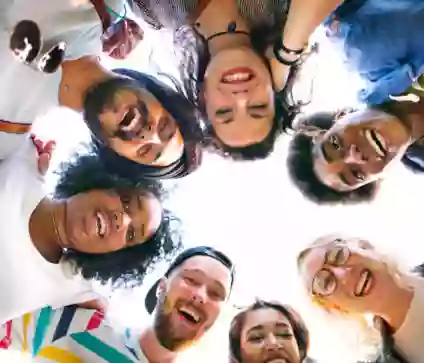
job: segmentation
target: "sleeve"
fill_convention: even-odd
[[[80,362],[101,363],[108,362],[129,363],[137,361],[121,339],[105,321],[104,314],[97,311],[79,308],[74,305],[55,310],[51,307],[47,307],[4,324],[2,328],[2,336],[7,336],[8,345],[2,347],[29,353],[35,362]]]
[[[98,23],[90,26],[85,26],[82,30],[81,28],[70,31],[63,37],[63,41],[67,44],[66,54],[64,60],[67,61],[76,60],[84,57],[93,55],[98,56],[102,54],[102,25],[99,18]]]

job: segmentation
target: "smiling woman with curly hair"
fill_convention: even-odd
[[[141,284],[146,274],[156,262],[173,255],[181,246],[177,219],[168,211],[162,208],[160,199],[165,193],[158,182],[140,180],[136,183],[105,173],[95,154],[76,155],[69,161],[61,165],[58,172],[59,178],[53,196],[48,196],[44,188],[44,175],[50,157],[40,143],[27,140],[22,149],[9,159],[3,161],[0,168],[0,220],[3,224],[0,229],[0,286],[3,296],[0,303],[0,323],[47,305],[58,307],[70,304],[79,304],[99,298],[93,291],[93,279],[103,283],[110,282],[115,286]]]

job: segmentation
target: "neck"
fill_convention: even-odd
[[[147,359],[151,363],[174,363],[177,357],[177,353],[170,351],[162,346],[158,340],[156,335],[152,327],[150,327],[143,332],[140,338],[140,347]]]
[[[98,83],[105,80],[116,76],[114,73],[107,70],[101,65],[98,58],[93,56],[92,56],[73,61],[65,62],[62,67],[62,77],[59,92],[59,98],[60,104],[78,112],[82,112],[84,103],[85,95],[88,90]]]
[[[237,31],[249,32],[250,30],[248,26],[240,14],[237,6],[236,1],[222,0],[212,0],[199,17],[196,22],[198,25],[197,30],[206,40],[215,34],[227,31],[229,24],[234,23]],[[212,56],[224,49],[234,48],[242,46],[246,46],[251,47],[251,43],[249,37],[243,34],[230,33],[211,39],[208,43],[209,51]]]
[[[57,202],[47,198],[44,198],[38,205],[33,212],[30,218],[29,225],[29,230],[31,239],[34,245],[42,256],[49,262],[58,263],[62,255],[63,246],[61,242],[60,233],[58,227],[58,221],[64,220],[65,210],[63,203]]]
[[[399,286],[395,281],[394,286],[390,288],[391,292],[390,296],[386,298],[382,299],[382,306],[378,309],[379,313],[373,315],[377,315],[384,319],[391,328],[393,332],[396,332],[402,325],[405,319],[411,304],[414,295],[414,291],[408,287],[403,287]]]

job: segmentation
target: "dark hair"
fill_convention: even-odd
[[[81,273],[85,279],[96,279],[104,283],[111,281],[115,286],[126,285],[134,285],[142,283],[146,273],[152,269],[153,265],[162,260],[172,258],[182,247],[181,236],[179,232],[180,222],[169,210],[163,209],[161,222],[156,232],[146,242],[114,252],[99,254],[91,254],[69,249],[64,251],[63,258],[75,264],[77,272]],[[60,165],[57,173],[59,177],[54,193],[54,198],[68,198],[74,195],[96,189],[132,190],[137,189],[143,192],[151,193],[162,201],[166,194],[160,182],[140,179],[136,182],[105,172],[96,154],[87,154],[77,153],[68,161]]]
[[[182,177],[194,171],[201,164],[201,151],[200,144],[204,138],[197,109],[179,92],[166,84],[151,76],[134,70],[124,69],[116,69],[112,72],[125,77],[113,78],[93,86],[86,94],[84,108],[84,118],[93,136],[91,148],[100,156],[99,160],[108,168],[112,165],[111,172],[118,173],[124,177],[136,179],[155,175],[160,168],[141,164],[121,156],[108,147],[108,141],[105,137],[99,119],[99,113],[110,101],[111,96],[116,90],[123,88],[134,90],[145,89],[156,97],[162,105],[170,114],[175,119],[184,141],[184,146],[185,153],[179,169],[184,169],[173,173],[165,178]],[[99,90],[107,86],[108,90],[104,92]]]
[[[373,182],[360,187],[354,190],[344,192],[333,189],[322,183],[316,175],[314,169],[313,146],[314,148],[313,138],[301,132],[302,127],[311,126],[324,130],[328,130],[335,124],[336,113],[324,112],[320,112],[303,119],[302,124],[297,126],[298,132],[294,136],[290,142],[287,161],[287,165],[290,178],[295,185],[302,193],[307,198],[315,203],[322,204],[335,204],[340,203],[347,204],[351,203],[368,202],[374,198],[378,189],[378,182]]]
[[[262,300],[257,300],[254,304],[237,314],[232,320],[229,333],[229,348],[231,357],[242,363],[241,354],[241,333],[247,314],[252,311],[263,309],[272,309],[276,310],[285,316],[291,325],[299,350],[301,363],[305,359],[308,353],[309,344],[310,340],[309,336],[309,332],[305,324],[299,314],[294,309],[287,305],[285,305],[275,302],[270,302]]]
[[[212,126],[207,121],[207,137],[205,137],[204,145],[208,151],[237,160],[248,160],[263,159],[269,156],[273,150],[276,139],[292,122],[298,111],[298,107],[289,102],[291,91],[299,66],[292,66],[285,88],[281,91],[274,93],[275,109],[274,121],[271,131],[261,142],[242,147],[231,147],[219,140]],[[204,120],[208,119],[203,101],[201,96],[205,72],[210,59],[210,55],[205,40],[198,35],[192,26],[182,26],[176,32],[174,41],[182,56],[179,68],[184,93],[187,97],[200,111]],[[277,25],[271,26],[263,24],[252,29],[251,34],[252,44],[257,53],[263,55],[267,47],[275,42],[285,22],[285,17],[281,19],[274,19]]]

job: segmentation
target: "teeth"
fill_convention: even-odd
[[[97,228],[97,232],[98,236],[103,237],[105,236],[106,230],[106,221],[102,213],[98,212],[96,214]]]
[[[240,81],[248,80],[250,78],[250,74],[248,73],[238,73],[234,74],[224,77],[224,80],[225,82]]]
[[[185,307],[181,308],[180,307],[180,312],[190,316],[196,323],[199,323],[200,321],[200,317],[197,313],[190,309]]]
[[[374,136],[373,135],[371,130],[367,129],[364,132],[366,138],[375,151],[380,157],[384,157],[385,155],[385,151],[386,147],[384,138],[378,133],[379,132],[374,131]],[[380,147],[376,141],[375,142],[374,138],[375,137],[382,146],[383,146],[384,150]]]
[[[368,286],[369,280],[371,276],[370,275],[369,271],[363,271],[360,276],[360,278],[356,287],[355,291],[355,295],[358,296],[363,296],[365,293]]]

